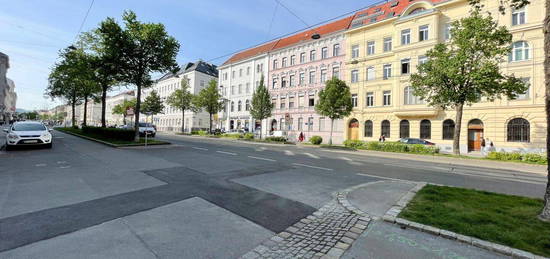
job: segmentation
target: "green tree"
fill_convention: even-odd
[[[411,84],[415,95],[427,101],[428,105],[444,109],[449,108],[454,108],[456,112],[453,146],[453,152],[458,155],[460,151],[460,138],[463,109],[464,105],[470,105],[480,101],[480,97],[486,97],[489,101],[504,95],[511,99],[515,99],[518,94],[527,91],[527,86],[517,77],[500,74],[499,65],[509,53],[512,36],[504,26],[499,27],[491,16],[482,16],[478,10],[473,10],[470,16],[452,23],[451,38],[448,43],[440,43],[426,53],[428,61],[418,66],[418,73],[411,75]]]
[[[197,110],[193,103],[194,95],[189,92],[189,87],[188,83],[186,79],[182,79],[180,83],[181,88],[177,89],[169,96],[166,101],[168,105],[182,112],[182,116],[181,133],[185,132],[185,110],[197,111]]]
[[[264,84],[264,78],[262,75],[259,85],[253,95],[252,100],[250,111],[251,116],[255,119],[262,121],[267,118],[271,116],[273,107],[273,103],[271,101],[271,97],[267,89]],[[263,128],[261,128],[260,133],[260,140],[262,137],[262,132]]]
[[[81,71],[78,70],[82,67],[78,63],[80,59],[76,58],[77,54],[72,48],[66,48],[60,52],[60,59],[54,66],[48,78],[48,86],[45,92],[45,95],[51,97],[52,99],[59,98],[64,99],[71,107],[72,114],[71,121],[71,125],[76,127],[76,111],[75,107],[81,103],[82,99],[82,89],[80,85],[79,78]]]
[[[123,124],[126,125],[126,118],[128,115],[128,110],[131,108],[135,110],[136,99],[132,99],[130,100],[125,100],[121,103],[116,105],[112,108],[112,113],[114,114],[118,114],[123,116]]]
[[[550,150],[550,4],[546,1],[543,27],[544,39],[544,63],[545,85],[545,101],[547,130],[546,133],[546,150]],[[539,216],[540,219],[546,221],[550,221],[550,163],[547,166],[547,182],[546,191],[544,197],[544,206]],[[521,8],[526,6],[531,2],[528,0],[499,0],[499,11],[503,14],[505,13],[508,7],[515,8]],[[471,5],[479,9],[484,8],[480,0],[469,0]],[[550,152],[547,152],[547,160],[550,161]]]
[[[106,128],[106,123],[105,119],[106,115],[106,103],[107,93],[114,85],[118,84],[121,76],[120,71],[121,66],[122,66],[120,57],[122,53],[117,47],[123,44],[123,37],[111,37],[114,35],[120,35],[122,29],[112,18],[108,18],[101,22],[98,28],[82,35],[80,41],[80,45],[88,51],[89,55],[91,55],[91,68],[94,74],[94,79],[98,84],[101,89],[100,99],[101,101],[101,126]]]
[[[163,102],[158,94],[154,89],[145,99],[143,103],[142,110],[141,110],[144,114],[148,114],[155,115],[163,112],[164,106]]]
[[[325,116],[331,119],[331,125],[329,141],[329,145],[332,145],[333,124],[335,119],[340,119],[350,115],[352,108],[352,104],[350,90],[344,81],[340,80],[334,77],[330,80],[326,81],[326,87],[319,92],[319,98],[318,102],[315,106],[315,110],[321,115]]]
[[[142,89],[150,87],[153,83],[151,73],[161,73],[169,71],[176,72],[177,68],[176,57],[178,53],[180,45],[176,39],[168,35],[163,24],[155,23],[143,23],[137,20],[136,14],[130,10],[123,13],[124,28],[122,28],[115,22],[110,22],[103,32],[107,38],[118,39],[107,42],[109,49],[117,49],[120,53],[118,59],[120,63],[119,71],[120,77],[120,82],[135,85],[137,93],[134,124],[135,132],[135,141],[139,141],[139,123],[141,108],[141,99]]]
[[[194,101],[195,107],[202,109],[209,113],[209,132],[212,132],[212,118],[214,114],[216,114],[224,108],[225,102],[222,97],[217,88],[217,80],[211,80],[206,88],[202,89],[197,96]]]

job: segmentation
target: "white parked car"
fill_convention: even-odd
[[[150,123],[144,123],[140,122],[139,125],[139,132],[140,136],[145,136],[146,133],[148,137],[155,137],[156,133],[156,130],[154,126]]]
[[[50,132],[51,130],[47,128],[44,124],[40,122],[26,121],[14,122],[9,128],[4,128],[3,131],[7,133],[6,138],[6,150],[10,150],[16,146],[22,146],[35,145],[44,146],[47,148],[52,148],[52,135]]]

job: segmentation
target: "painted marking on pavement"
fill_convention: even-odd
[[[43,167],[47,165],[48,164],[42,163],[34,165],[37,167]]]
[[[249,158],[261,160],[276,162],[277,161],[272,159],[259,157],[252,156],[248,156]]]
[[[293,163],[293,165],[295,165],[305,167],[317,169],[328,171],[333,171],[333,169],[329,168],[320,167],[309,165],[297,163]]]
[[[338,157],[341,159],[347,161],[352,161],[352,159],[345,157]]]
[[[221,151],[217,151],[215,152],[225,154],[232,155],[238,155],[236,153]]]
[[[320,157],[316,155],[309,153],[305,152],[307,153],[303,153],[309,157],[316,159],[320,159]]]
[[[371,177],[373,177],[383,179],[395,181],[411,182],[415,182],[413,181],[406,180],[395,178],[386,177],[374,175],[362,173],[357,173],[356,175]]]
[[[206,151],[209,149],[197,147],[191,147],[194,149]]]
[[[286,150],[285,151],[285,155],[289,155],[294,156],[295,155],[292,151]]]

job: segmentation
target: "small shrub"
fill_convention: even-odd
[[[547,158],[546,154],[539,154],[527,153],[529,154],[525,154],[522,158],[522,161],[531,163],[542,164],[547,164]]]
[[[312,136],[310,139],[310,143],[315,145],[319,145],[321,144],[323,140],[322,137],[318,136]]]
[[[512,161],[532,163],[539,164],[547,164],[547,161],[546,154],[542,154],[526,153],[525,154],[517,152],[491,152],[487,155],[486,159],[505,161]]]
[[[207,131],[201,130],[200,130],[196,133],[200,136],[205,136],[209,135]]]
[[[239,133],[224,133],[226,134],[222,134],[221,137],[228,138],[232,138],[236,139],[243,138],[243,135]]]
[[[250,140],[254,139],[254,134],[252,133],[245,133],[243,137],[244,137],[244,139]]]
[[[191,131],[191,135],[199,135],[199,131],[193,130]]]
[[[284,137],[266,137],[265,139],[266,141],[279,142],[286,142],[286,138]]]
[[[358,140],[345,140],[343,144],[344,144],[345,147],[357,149],[366,149],[367,142],[362,141]]]

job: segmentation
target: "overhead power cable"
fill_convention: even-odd
[[[82,21],[80,25],[79,29],[73,41],[74,43],[77,40],[80,33],[81,32],[84,25],[87,19],[90,12],[95,1],[96,0],[91,0],[91,2]]]
[[[340,15],[317,23],[298,30],[284,34],[266,41],[259,43],[249,47],[240,49],[211,59],[207,60],[209,63],[216,60],[236,54],[245,50],[257,47],[270,42],[298,33],[329,22],[349,15],[353,14],[357,12],[371,7],[378,4],[388,2],[386,1],[380,1],[351,11],[350,11]]]

